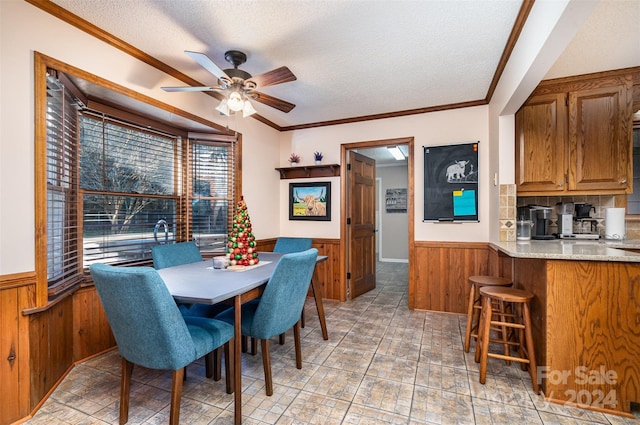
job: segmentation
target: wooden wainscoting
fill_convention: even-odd
[[[93,285],[81,289],[74,293],[73,298],[73,334],[74,340],[73,344],[74,350],[73,356],[76,361],[87,358],[104,351],[116,345],[115,339],[113,335],[97,292]]]
[[[340,276],[340,239],[314,239],[312,246],[318,249],[320,255],[326,255],[328,260],[317,264],[314,274],[314,278],[322,285],[323,298],[328,300],[337,301],[346,301],[346,288],[342,287]]]
[[[322,291],[323,299],[334,301],[346,301],[346,288],[342,288],[340,280],[340,239],[321,239],[313,238],[312,247],[317,248],[319,255],[326,255],[328,260],[317,264],[313,278],[317,280],[322,287]],[[258,240],[259,251],[263,251],[268,252],[273,251],[277,238]]]
[[[21,314],[23,310],[35,306],[35,273],[19,273],[8,275],[0,276],[0,395],[0,424],[10,424],[28,415],[30,411],[29,399],[30,389],[29,346],[29,319]]]
[[[428,310],[466,314],[467,308],[469,287],[467,277],[474,275],[496,275],[511,278],[513,274],[513,263],[510,257],[505,256],[487,243],[473,242],[469,243],[461,242],[435,242],[417,241],[415,245],[415,256],[410,274],[409,285],[409,309]]]

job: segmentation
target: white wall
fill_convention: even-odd
[[[292,151],[301,154],[303,164],[311,164],[312,154],[316,149],[325,153],[325,163],[338,163],[340,159],[340,145],[346,143],[408,137],[414,137],[415,227],[415,239],[427,241],[487,241],[489,237],[489,206],[487,186],[489,182],[488,165],[489,146],[488,139],[488,106],[475,107],[341,125],[293,131],[282,136],[280,153],[282,166],[286,166],[286,160]],[[423,146],[446,145],[480,140],[479,157],[480,178],[479,189],[479,223],[447,224],[423,223]],[[307,222],[288,222],[288,216],[282,214],[280,224],[282,231],[292,235],[316,237],[320,233],[323,237],[340,238],[340,217],[332,213],[332,220],[319,230]],[[340,201],[337,177],[332,185],[333,211],[340,212]],[[280,194],[283,195],[288,189],[287,180],[282,180]],[[286,197],[281,197],[281,210],[286,211]]]
[[[0,4],[0,140],[0,257],[0,275],[31,271],[35,269],[34,246],[34,72],[34,50],[100,77],[222,125],[226,124],[214,110],[217,101],[204,93],[165,93],[159,86],[183,84],[153,68],[61,21],[22,0],[2,0]],[[252,119],[237,121],[238,130],[243,134],[243,193],[249,209],[255,234],[259,238],[277,237],[279,233],[278,198],[279,174],[273,169],[279,165],[279,132]]]
[[[408,188],[408,171],[406,166],[376,166],[376,178],[380,178],[380,192],[381,196],[380,209],[380,226],[376,237],[380,239],[381,245],[380,259],[383,261],[408,261],[408,213],[391,213],[386,211],[385,195],[387,189]]]

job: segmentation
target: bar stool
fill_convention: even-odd
[[[470,349],[471,336],[477,340],[481,306],[481,298],[479,294],[479,289],[484,286],[499,287],[508,287],[512,286],[512,280],[503,277],[478,275],[469,277],[470,287],[467,322],[464,347],[464,351],[468,353]]]
[[[479,328],[479,333],[475,356],[475,361],[480,363],[480,383],[485,384],[486,380],[487,363],[488,357],[521,362],[522,370],[526,370],[528,365],[529,373],[531,377],[534,391],[539,394],[539,386],[537,378],[537,366],[535,358],[535,351],[532,334],[530,312],[530,301],[535,297],[531,292],[507,287],[481,287],[479,291],[482,299],[482,313]],[[512,341],[509,337],[509,344],[518,347],[519,357],[511,356],[509,351],[504,354],[489,353],[490,331],[492,326],[505,327],[511,329],[516,340]],[[512,304],[512,314],[503,314],[500,320],[494,320],[492,304],[495,301]]]

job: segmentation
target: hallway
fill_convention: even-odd
[[[507,366],[502,361],[490,359],[486,386],[478,383],[478,366],[473,359],[473,351],[466,355],[462,349],[466,317],[453,314],[407,310],[407,263],[377,263],[377,289],[346,303],[325,302],[330,341],[322,339],[314,303],[309,298],[305,308],[306,325],[302,333],[303,369],[296,370],[292,335],[290,330],[285,346],[280,346],[275,339],[271,345],[275,395],[267,397],[264,392],[261,356],[243,355],[243,423],[248,425],[269,424],[551,424],[640,424],[640,413],[636,412],[636,420],[548,403],[532,391],[529,375],[517,365]],[[118,424],[120,359],[115,350],[76,366],[47,400],[29,424]],[[180,417],[182,424],[233,424],[233,396],[225,393],[224,380],[217,382],[204,378],[204,364],[202,360],[189,367],[183,392]],[[171,374],[136,367],[133,374],[129,424],[168,424]]]

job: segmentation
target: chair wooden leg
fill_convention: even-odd
[[[523,317],[525,328],[526,349],[527,351],[529,362],[529,371],[531,376],[533,388],[535,393],[538,394],[540,390],[538,381],[537,372],[537,364],[535,354],[535,350],[533,341],[532,328],[530,313],[530,309],[528,303],[525,303],[523,307]]]
[[[214,381],[219,381],[221,378],[221,367],[222,359],[223,347],[218,347],[214,352],[214,358],[215,368],[213,373],[213,377]]]
[[[301,314],[301,327],[304,328],[305,326],[305,317],[304,306]]]
[[[256,338],[253,338],[252,336],[251,341],[251,352],[250,350],[251,355],[256,355],[257,353],[257,342]]]
[[[179,425],[180,403],[183,384],[184,368],[173,371],[172,388],[170,411],[170,425]]]
[[[121,394],[120,397],[120,408],[119,421],[120,425],[125,425],[128,421],[128,416],[131,378],[134,364],[130,362],[123,357],[122,360]]]
[[[225,370],[226,390],[228,394],[232,394],[234,391],[234,380],[233,380],[235,368],[234,357],[234,338],[227,342],[224,346],[225,366]]]
[[[475,285],[471,283],[471,290],[470,292],[468,306],[467,323],[465,335],[464,352],[468,353],[470,350],[470,346],[471,336],[473,324],[473,320],[475,313],[474,305],[476,296]]]
[[[301,344],[300,340],[301,328],[301,324],[299,320],[294,326],[293,330],[294,332],[295,351],[296,361],[296,365],[297,369],[302,369],[302,363]]]
[[[267,396],[271,396],[273,393],[273,384],[272,380],[271,367],[269,347],[269,339],[261,339],[261,344],[263,364],[265,379],[265,387]]]
[[[215,373],[214,374],[215,369],[216,355],[214,354],[215,350],[214,351],[205,355],[205,374],[207,378],[211,378],[214,377]]]
[[[285,335],[287,334],[283,333],[279,335],[279,343],[280,345],[284,345],[285,343]]]
[[[480,348],[480,372],[479,383],[486,384],[486,376],[490,335],[492,315],[492,307],[490,297],[484,297],[481,322],[482,324],[481,328],[482,336],[478,338],[478,346],[476,349],[476,355]]]
[[[248,350],[248,345],[249,337],[243,335],[241,338],[241,352],[246,353]]]

